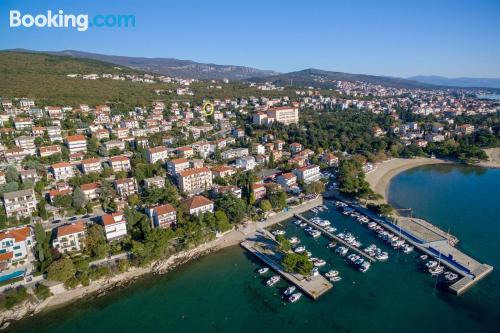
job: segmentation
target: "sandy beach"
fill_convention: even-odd
[[[374,191],[382,195],[384,197],[378,202],[381,203],[386,202],[388,189],[391,179],[398,174],[402,172],[419,166],[444,163],[451,163],[442,159],[424,158],[417,158],[411,159],[395,158],[379,163],[376,167],[376,169],[366,174],[366,179]]]
[[[480,166],[492,168],[500,168],[500,148],[490,148],[488,149],[484,149],[489,158],[489,160],[487,161],[483,161],[477,164]]]

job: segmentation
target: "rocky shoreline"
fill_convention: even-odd
[[[160,275],[167,273],[182,265],[228,246],[237,245],[240,241],[226,242],[217,239],[195,248],[175,254],[163,260],[159,260],[144,268],[138,267],[134,267],[123,273],[107,278],[94,281],[88,286],[80,286],[76,288],[67,290],[49,297],[43,301],[37,300],[35,296],[31,294],[28,300],[20,304],[15,306],[11,309],[0,312],[0,330],[8,328],[12,322],[17,321],[30,316],[33,316],[43,311],[48,311],[88,297],[98,298],[104,296],[116,288],[129,286],[134,283],[137,279],[147,274]]]

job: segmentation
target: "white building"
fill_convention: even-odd
[[[157,161],[166,160],[168,159],[168,150],[167,148],[163,146],[158,146],[160,147],[149,148],[147,154],[147,159],[149,163],[156,163]]]
[[[85,225],[83,221],[78,221],[78,222],[68,225],[61,226],[57,228],[56,236],[52,243],[53,248],[57,249],[61,253],[73,252],[82,250],[84,246],[85,232]]]
[[[80,152],[86,152],[87,148],[86,139],[84,135],[72,135],[66,137],[65,141],[71,155],[72,154]]]
[[[125,198],[131,195],[138,193],[138,189],[137,184],[135,178],[126,178],[122,179],[119,179],[114,181],[115,188],[117,192],[120,197]]]
[[[123,213],[119,212],[114,212],[116,213],[109,214],[102,216],[102,223],[104,227],[105,234],[107,241],[115,240],[126,236],[127,234],[126,220]]]
[[[254,157],[252,156],[245,156],[236,160],[236,166],[237,168],[245,170],[245,171],[252,170],[256,167],[256,162]]]
[[[147,213],[151,219],[154,227],[161,228],[169,228],[176,224],[176,211],[174,207],[170,204],[164,204],[153,207],[147,209]]]
[[[21,226],[0,231],[0,277],[3,272],[13,268],[13,264],[17,265],[20,261],[26,260],[31,253],[34,244],[34,240],[32,228],[29,226]]]
[[[30,217],[36,209],[37,201],[33,189],[27,189],[25,190],[16,191],[5,193],[3,195],[3,199],[7,218],[13,216],[16,217]]]
[[[55,180],[65,180],[74,177],[74,172],[73,168],[71,164],[67,162],[62,162],[54,164],[50,168]]]
[[[93,158],[91,159],[82,160],[81,162],[82,168],[82,170],[84,174],[95,173],[100,173],[102,170],[101,162],[99,158]]]
[[[212,172],[206,167],[187,169],[179,172],[177,178],[179,187],[182,191],[190,193],[198,193],[211,188],[212,184]]]
[[[202,196],[197,195],[187,199],[183,201],[183,204],[185,204],[189,210],[189,214],[194,215],[198,215],[200,214],[210,212],[208,213],[213,213],[214,207],[214,203],[210,200]]]
[[[300,180],[307,184],[317,181],[321,179],[321,175],[319,166],[315,165],[309,165],[304,167],[293,170],[293,172],[297,177]]]
[[[116,172],[123,171],[127,172],[131,170],[131,165],[130,160],[128,157],[124,156],[114,156],[109,159],[111,167],[115,173]]]
[[[171,175],[175,175],[179,173],[179,172],[187,169],[191,166],[190,165],[189,161],[185,158],[177,158],[179,159],[175,159],[167,161],[167,169],[169,174]]]

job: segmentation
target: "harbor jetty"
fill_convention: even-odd
[[[281,264],[281,259],[282,255],[277,249],[277,244],[274,239],[274,237],[265,230],[259,229],[254,238],[245,240],[241,244],[241,246],[254,255],[265,264],[289,282],[294,285],[311,298],[315,300],[332,288],[332,284],[325,278],[319,274],[315,276],[306,276],[296,273],[286,272]]]
[[[337,200],[347,203],[353,209],[377,222],[380,226],[404,239],[421,252],[428,255],[452,271],[458,274],[461,278],[449,287],[450,291],[457,295],[463,294],[466,290],[492,272],[493,267],[487,264],[481,263],[453,246],[456,242],[456,238],[441,230],[429,222],[422,219],[403,217],[399,217],[392,221],[386,218],[381,217],[362,206],[357,202],[353,200],[349,200],[337,194],[333,194],[327,198]]]
[[[371,262],[375,262],[377,260],[358,248],[348,243],[344,240],[338,237],[334,234],[327,231],[322,227],[312,222],[308,219],[304,217],[300,214],[295,214],[295,217],[307,223],[316,229],[320,230],[323,234],[332,239],[342,244],[358,254],[362,256]]]

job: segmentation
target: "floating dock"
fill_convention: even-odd
[[[276,244],[273,240],[268,238],[263,235],[258,235],[255,239],[243,241],[240,245],[248,251],[253,254],[265,264],[280,275],[298,288],[304,293],[315,300],[332,288],[332,284],[325,278],[321,275],[306,277],[300,274],[286,272],[281,265],[281,254],[276,251]]]
[[[422,252],[430,256],[452,271],[456,272],[461,278],[448,288],[457,295],[463,294],[466,290],[492,272],[493,267],[489,265],[481,263],[452,246],[450,240],[443,231],[424,220],[412,218],[399,218],[396,225],[386,219],[379,216],[361,206],[357,203],[335,195],[335,199],[348,203],[350,207],[369,217],[390,232],[403,238],[417,249]]]
[[[328,232],[323,228],[312,222],[301,215],[299,214],[295,214],[294,216],[299,219],[307,223],[313,227],[319,230],[324,234],[330,238],[340,243],[349,248],[353,251],[357,253],[367,259],[371,262],[375,262],[377,260],[376,259],[364,252],[348,243],[344,240],[336,236],[335,234]]]

